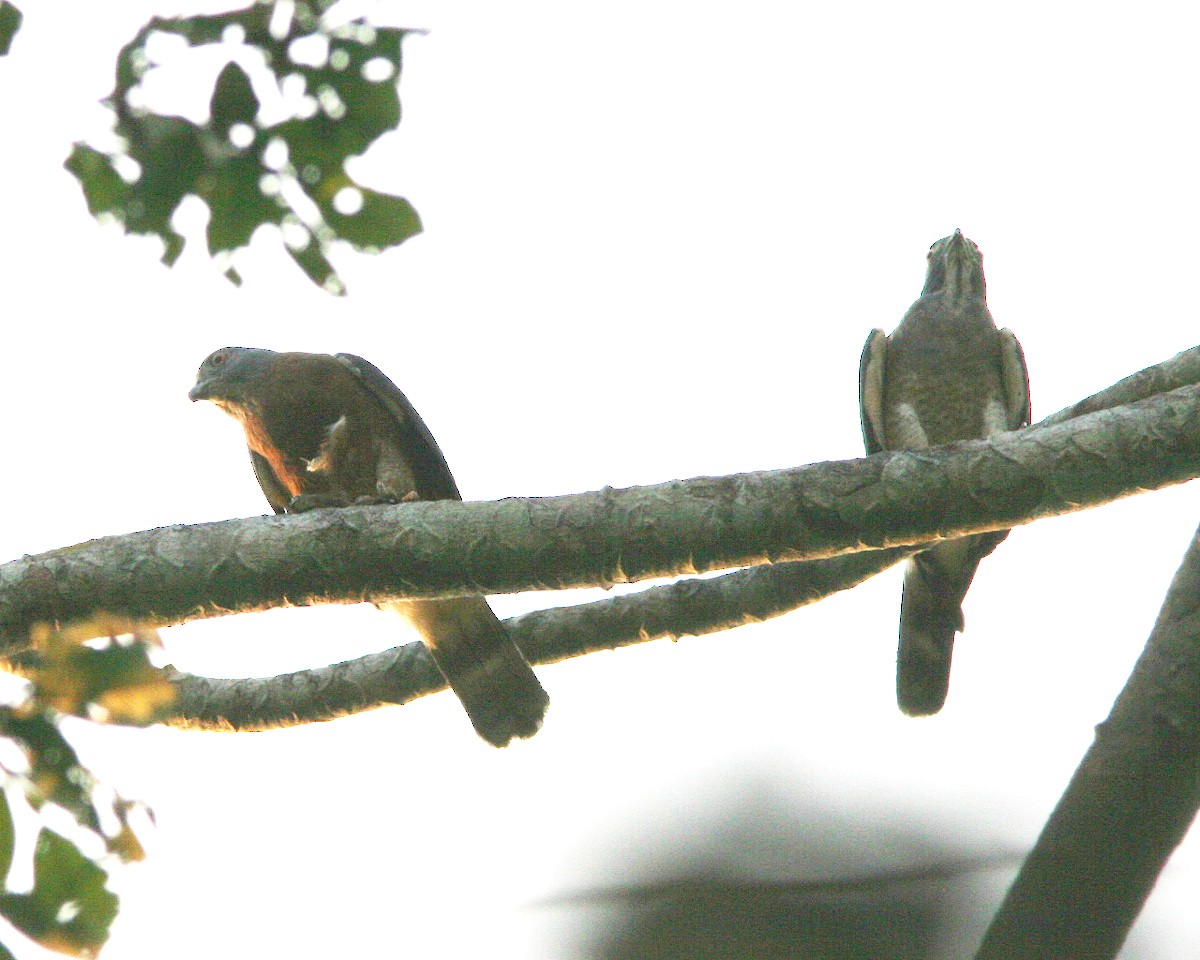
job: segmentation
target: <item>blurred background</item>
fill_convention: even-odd
[[[95,224],[63,162],[73,141],[103,135],[116,55],[150,16],[222,11],[229,3],[134,0],[55,11],[27,0],[25,23],[0,71],[6,156],[0,260],[6,295],[7,516],[0,539],[5,560],[108,534],[266,513],[235,423],[185,395],[205,354],[227,344],[366,355],[402,387],[437,437],[467,499],[556,494],[861,456],[856,377],[860,348],[872,327],[893,328],[922,287],[928,245],[959,227],[983,250],[992,314],[1024,343],[1036,419],[1195,343],[1197,15],[1176,4],[1115,5],[718,3],[384,2],[345,8],[427,33],[405,39],[401,127],[350,168],[363,183],[409,198],[426,231],[380,258],[346,254],[335,262],[351,293],[338,300],[313,287],[265,232],[237,262],[246,284],[233,288],[208,261],[198,200],[178,217],[189,244],[175,270],[158,264],[159,244]],[[105,958],[339,955],[517,959],[737,955],[721,935],[770,953],[790,923],[842,944],[874,902],[888,921],[876,956],[967,956],[1137,658],[1200,513],[1194,484],[1018,530],[984,563],[967,601],[948,704],[936,718],[908,721],[893,706],[900,570],[768,624],[539,668],[553,705],[541,735],[500,752],[478,741],[450,695],[297,730],[238,735],[68,727],[94,772],[157,812],[147,862],[118,872],[123,907]],[[337,661],[412,639],[395,619],[368,607],[295,610],[192,624],[165,632],[170,657],[181,669],[218,676],[264,675]],[[1168,865],[1125,954],[1179,959],[1200,954],[1200,853],[1193,838]],[[153,106],[203,121],[220,58],[198,55],[162,69]],[[496,596],[501,616],[603,594]],[[889,876],[826,904],[805,883]]]

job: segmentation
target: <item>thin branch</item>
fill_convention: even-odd
[[[1111,386],[1043,419],[1037,426],[1050,426],[1096,411],[1134,402],[1200,382],[1200,345],[1188,349],[1167,360],[1143,369],[1121,380]]]
[[[981,945],[977,960],[1030,960],[1047,957],[1070,957],[1076,960],[1114,959],[1170,855],[1183,839],[1200,808],[1200,534],[1198,530],[1173,581],[1145,649],[1108,719],[1098,727],[1095,739],[1010,890]]]
[[[531,663],[548,664],[602,650],[610,650],[646,641],[712,633],[775,617],[862,582],[914,552],[913,548],[895,548],[821,560],[748,568],[710,579],[689,579],[627,595],[571,606],[534,611],[506,620],[504,624]],[[345,662],[268,678],[221,679],[176,673],[178,698],[170,725],[196,729],[248,731],[326,720],[387,705],[399,705],[446,688],[446,684],[420,641]]]

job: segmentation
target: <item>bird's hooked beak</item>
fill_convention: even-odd
[[[223,407],[227,401],[233,400],[239,393],[236,381],[224,376],[220,372],[207,374],[203,372],[198,375],[196,384],[189,390],[188,396],[191,401],[207,400]]]

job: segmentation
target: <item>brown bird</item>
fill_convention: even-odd
[[[257,480],[276,514],[322,506],[462,498],[435,439],[403,393],[376,367],[358,356],[278,352],[230,346],[213,352],[201,365],[189,399],[211,401],[242,424]],[[383,605],[406,616],[419,631],[429,651],[481,737],[493,746],[505,746],[514,738],[532,737],[540,727],[549,701],[536,676],[483,597],[391,602]]]
[[[877,328],[868,339],[862,355],[859,380],[861,421],[868,454],[886,450],[917,450],[1016,429],[1030,423],[1029,385],[1023,351],[1012,331],[997,328],[987,306],[982,257],[976,245],[958,232],[931,245],[926,280],[922,293],[890,337]],[[897,700],[902,711],[915,717],[939,712],[947,696],[954,637],[964,626],[962,603],[981,560],[995,549],[1010,531],[998,531],[946,542],[914,556],[906,571],[902,597],[897,672]]]

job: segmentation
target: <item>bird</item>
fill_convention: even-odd
[[[405,395],[374,364],[352,354],[318,354],[227,346],[212,353],[201,364],[189,399],[210,401],[242,424],[256,479],[276,514],[298,512],[319,507],[418,500],[462,500],[455,480],[435,439]],[[431,656],[460,701],[480,738],[499,748],[516,738],[529,738],[539,731],[550,700],[535,674],[483,596],[445,599],[390,601],[379,605],[405,616],[419,632]]]
[[[918,450],[1017,429],[1030,424],[1030,391],[1022,346],[1009,328],[998,329],[987,306],[982,256],[977,245],[956,229],[953,235],[936,241],[930,248],[924,289],[889,337],[882,329],[873,329],[864,346],[859,369],[860,416],[867,454],[888,450]],[[917,554],[908,562],[903,584],[897,660],[897,704],[908,716],[928,716],[941,711],[947,697],[954,639],[964,628],[962,604],[980,563],[1010,532],[1003,530],[947,541]]]

